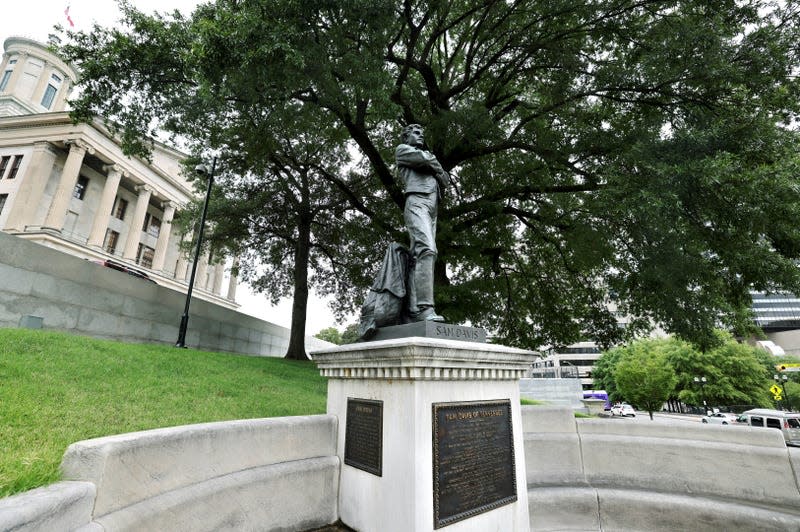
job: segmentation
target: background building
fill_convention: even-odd
[[[79,75],[73,67],[64,63],[43,44],[23,37],[11,37],[4,41],[5,52],[0,63],[0,327],[37,326],[126,341],[175,343],[192,265],[178,247],[187,237],[172,225],[173,218],[194,196],[194,190],[181,174],[181,161],[187,155],[165,144],[155,143],[151,161],[123,155],[120,144],[99,119],[89,124],[73,124],[66,110],[68,96]],[[289,329],[237,312],[236,277],[229,274],[231,260],[206,254],[198,263],[192,298],[203,300],[192,303],[186,344],[197,348],[263,356],[284,356],[289,340]],[[104,267],[110,264],[141,272],[157,284]],[[329,343],[306,336],[308,349],[330,347]]]
[[[182,176],[180,162],[187,155],[161,143],[155,143],[151,161],[124,155],[118,142],[99,119],[90,124],[73,124],[66,110],[67,99],[78,75],[76,70],[62,61],[43,44],[26,38],[10,37],[4,43],[5,52],[0,67],[0,230],[85,259],[101,262],[111,260],[139,270],[159,284],[186,293],[191,265],[179,250],[179,244],[185,237],[172,224],[173,216],[195,196],[192,187]],[[227,273],[225,258],[205,255],[198,264],[193,295],[228,308],[236,308],[235,296],[236,278]]]
[[[578,343],[565,347],[553,350],[543,358],[533,363],[530,373],[531,378],[562,378],[578,379],[583,390],[594,389],[591,374],[594,364],[602,354],[596,343],[587,341]]]

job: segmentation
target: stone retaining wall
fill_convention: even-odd
[[[735,526],[736,530],[800,530],[800,449],[787,448],[779,431],[738,427],[644,423],[621,419],[574,419],[571,409],[562,407],[528,406],[522,408],[531,530],[723,530]]]
[[[84,531],[178,530],[195,531],[240,530],[306,530],[330,524],[338,519],[339,460],[336,456],[337,421],[334,416],[320,415],[220,422],[144,431],[77,442],[67,449],[61,465],[66,481],[0,500],[0,530],[28,531],[79,530]]]
[[[32,315],[44,318],[44,328],[67,331],[89,336],[135,342],[174,344],[177,340],[179,327],[186,300],[185,294],[14,236],[0,232],[0,327],[17,327],[24,316]],[[191,303],[186,345],[200,349],[264,356],[284,356],[289,340],[288,329],[194,297]],[[306,338],[308,349],[323,348],[332,345],[313,338]]]
[[[212,423],[154,430],[82,441],[69,447],[61,464],[68,480],[0,500],[0,530],[29,531],[76,530],[83,532],[145,530],[201,531],[250,529],[296,531],[311,529],[335,522],[340,517],[337,502],[340,464],[336,454],[337,419],[333,416],[321,415]],[[800,449],[786,448],[778,431],[740,427],[662,424],[624,420],[575,419],[569,407],[522,406],[531,530],[631,530],[668,531],[681,530],[800,531]]]

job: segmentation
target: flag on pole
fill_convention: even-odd
[[[68,22],[71,28],[75,26],[74,23],[69,14],[70,7],[69,3],[64,11],[64,13]]]

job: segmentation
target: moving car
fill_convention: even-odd
[[[611,411],[612,416],[624,416],[635,417],[635,411],[632,406],[626,403],[616,404],[617,405],[612,406]]]
[[[710,414],[705,416],[701,419],[702,423],[711,424],[731,425],[737,422],[737,418],[736,414],[716,412]]]
[[[800,446],[800,413],[793,413],[769,409],[753,409],[744,412],[742,415],[747,417],[747,424],[753,427],[779,429],[782,433],[787,446]]]

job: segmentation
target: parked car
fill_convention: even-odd
[[[742,415],[746,416],[748,425],[752,427],[767,428],[773,428],[781,431],[787,446],[800,446],[800,413],[793,413],[769,409],[753,409],[745,412]]]
[[[611,412],[612,416],[620,416],[635,417],[635,412],[634,408],[630,405],[626,403],[617,404],[611,407]]]
[[[715,412],[709,414],[705,416],[701,419],[702,423],[711,424],[731,425],[732,424],[737,423],[737,414],[727,413]]]
[[[153,283],[158,284],[154,280],[149,277],[146,273],[122,263],[111,260],[95,260],[94,262],[103,266],[114,269]]]

